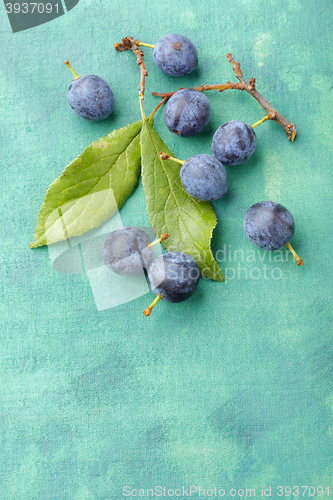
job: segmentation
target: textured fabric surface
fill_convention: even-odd
[[[249,496],[279,498],[294,497],[317,498],[333,494],[333,465],[332,212],[332,36],[333,4],[325,0],[224,0],[143,1],[81,0],[71,10],[49,22],[13,34],[4,4],[0,4],[0,149],[1,209],[0,398],[0,496],[2,500],[116,500],[138,497],[194,498]],[[164,92],[183,87],[238,81],[225,56],[229,51],[239,61],[245,78],[255,77],[258,90],[298,128],[295,142],[288,141],[281,126],[269,121],[256,128],[257,149],[245,164],[228,168],[229,194],[213,204],[218,220],[211,247],[227,279],[222,283],[201,279],[197,292],[186,302],[171,305],[160,301],[148,319],[141,312],[154,299],[144,282],[134,299],[112,307],[97,307],[94,294],[99,282],[93,267],[80,273],[64,273],[53,267],[48,247],[30,250],[37,214],[49,184],[93,141],[140,118],[138,91],[140,72],[132,53],[117,53],[112,45],[128,35],[152,45],[166,33],[180,33],[191,39],[198,49],[199,65],[191,75],[176,79],[163,74],[154,66],[151,48],[144,49],[148,74],[144,107],[148,115],[159,101],[150,92]],[[216,129],[227,120],[241,120],[253,124],[265,115],[263,108],[244,91],[207,92],[212,111],[210,123],[201,134],[189,139],[175,136],[164,126],[162,110],[157,113],[154,126],[174,155],[184,160],[195,154],[211,154],[211,140]],[[306,264],[298,268],[287,250],[274,254],[255,249],[243,231],[243,215],[253,203],[269,199],[285,205],[295,218],[296,230],[292,243]],[[63,63],[68,58],[77,72],[97,74],[109,82],[115,97],[114,110],[110,118],[97,124],[77,118],[66,101],[71,74]],[[141,180],[119,213],[123,225],[150,226]]]

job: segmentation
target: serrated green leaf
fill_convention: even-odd
[[[30,244],[30,249],[60,241],[72,236],[78,236],[98,226],[116,212],[132,192],[137,183],[140,172],[140,133],[142,126],[142,119],[125,127],[115,131],[93,143],[83,151],[81,155],[67,166],[61,176],[50,185],[39,211],[34,238],[34,242]]]
[[[162,243],[168,251],[176,250],[190,254],[197,260],[202,274],[206,277],[219,281],[223,281],[224,277],[212,255],[210,245],[213,230],[217,222],[216,216],[211,204],[194,199],[183,189],[180,179],[180,165],[170,160],[161,160],[159,155],[160,151],[173,156],[154,129],[152,120],[148,120],[143,123],[141,134],[141,153],[143,186],[146,197],[149,216],[152,227],[160,234],[165,232],[171,235]]]

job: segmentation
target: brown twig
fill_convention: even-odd
[[[228,60],[233,66],[234,71],[237,78],[242,85],[241,90],[244,90],[254,97],[259,103],[267,112],[270,119],[275,121],[283,127],[289,140],[293,141],[296,135],[296,128],[295,124],[291,123],[268,102],[255,88],[255,79],[253,78],[250,79],[249,83],[246,82],[244,78],[240,69],[240,63],[235,61],[230,53],[225,56],[229,59]]]
[[[190,87],[193,89],[200,91],[214,90],[214,89],[219,91],[220,92],[221,92],[228,89],[241,89],[242,85],[239,83],[228,82],[224,84],[208,85],[201,85],[198,87]],[[169,98],[179,90],[183,90],[185,88],[180,88],[176,91],[175,91],[167,93],[160,93],[152,92],[152,95],[156,96],[160,96],[163,99],[167,99]]]
[[[296,125],[290,122],[269,103],[255,88],[255,80],[253,77],[247,83],[240,69],[240,64],[234,60],[230,53],[226,55],[226,56],[232,65],[239,83],[228,82],[224,84],[208,85],[201,85],[198,87],[191,87],[197,91],[217,90],[221,92],[228,89],[233,89],[244,90],[254,97],[267,112],[268,119],[275,121],[283,127],[289,140],[293,141],[296,135]],[[165,100],[167,99],[178,91],[166,93],[160,93],[152,92],[152,95],[159,96]],[[183,90],[181,88],[177,90]]]
[[[131,37],[124,37],[121,43],[114,44],[114,46],[117,51],[121,51],[132,50],[137,58],[137,63],[140,67],[141,74],[141,78],[139,88],[139,92],[141,111],[144,117],[142,102],[144,98],[145,86],[145,79],[148,74],[144,61],[144,54],[140,48],[139,45],[140,42]]]

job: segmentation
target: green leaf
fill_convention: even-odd
[[[60,241],[72,236],[78,236],[89,230],[98,226],[116,212],[131,193],[136,185],[140,174],[140,133],[142,126],[142,119],[134,123],[115,131],[93,143],[83,151],[81,155],[67,166],[61,176],[50,185],[39,211],[34,238],[34,242],[30,244],[30,249]]]
[[[192,197],[183,189],[180,179],[180,165],[170,160],[161,160],[159,155],[160,151],[173,156],[160,137],[153,128],[153,119],[144,122],[141,134],[141,149],[143,186],[146,197],[149,216],[152,227],[160,234],[166,232],[171,236],[162,243],[168,251],[176,250],[191,254],[198,262],[202,275],[218,281],[223,281],[224,277],[212,255],[210,245],[213,230],[217,222],[215,213],[210,203],[200,201]]]

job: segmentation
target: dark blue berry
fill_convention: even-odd
[[[184,163],[180,171],[180,176],[183,187],[192,197],[205,201],[209,201],[221,198],[222,196],[226,194],[228,187],[228,181],[226,169],[219,160],[209,155],[204,154],[200,154],[192,157]]]
[[[108,117],[112,112],[114,101],[114,97],[111,89],[107,82],[98,76],[87,74],[80,77],[72,81],[68,91],[68,102],[75,113],[82,118],[93,121],[99,121]]]
[[[115,230],[108,236],[104,243],[102,253],[104,261],[107,267],[117,274],[124,275],[134,275],[142,273],[144,268],[148,268],[151,263],[153,256],[153,250],[147,247],[147,243],[150,243],[150,238],[145,232],[135,227],[130,226]]]
[[[184,36],[176,34],[168,34],[159,39],[155,46],[153,53],[153,59],[156,65],[160,70],[168,75],[177,77],[185,75],[194,70],[198,63],[198,56],[196,48],[190,40]]]
[[[225,165],[239,165],[251,157],[255,150],[256,144],[256,136],[253,128],[246,123],[241,121],[229,121],[218,128],[213,137],[212,146],[213,155]]]
[[[255,204],[249,208],[244,217],[244,230],[250,241],[260,248],[267,250],[277,250],[282,248],[290,241],[294,234],[295,228],[295,223],[292,214],[281,204],[271,201],[264,201]]]
[[[208,98],[200,91],[193,89],[182,89],[172,95],[170,99],[167,101],[164,112],[164,120],[166,125],[169,130],[177,135],[184,137],[189,137],[201,132],[208,123],[210,118],[210,104]]]
[[[167,302],[181,302],[189,298],[196,290],[200,277],[200,272],[198,264],[194,258],[188,254],[176,251],[165,253],[156,258],[149,268],[148,275],[149,282],[152,292],[159,295]]]

